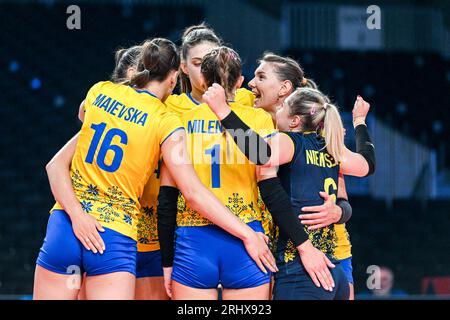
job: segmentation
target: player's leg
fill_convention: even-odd
[[[143,278],[136,278],[136,287],[135,300],[169,300],[164,285],[164,277],[147,277]]]
[[[219,231],[222,233],[220,264],[220,279],[224,289],[222,296],[223,300],[269,300],[271,292],[271,276],[270,272],[266,274],[262,272],[253,260],[248,254],[241,240],[222,230]],[[248,224],[255,232],[263,232],[260,221],[255,221]]]
[[[136,281],[136,285],[135,300],[169,300],[164,285],[163,271],[160,250],[155,250],[153,251],[139,251],[137,254]]]
[[[50,216],[47,226],[46,235],[37,260],[34,281],[33,298],[38,300],[43,299],[63,299],[76,300],[81,284],[81,273],[82,275],[81,263],[82,245],[74,235],[69,217],[63,210],[54,210]]]
[[[86,274],[84,273],[82,278],[81,287],[78,296],[77,300],[87,300],[86,295]]]
[[[223,300],[269,300],[270,290],[270,282],[257,287],[252,288],[234,289],[224,289],[222,295]]]
[[[299,258],[297,256],[294,260],[287,263],[278,265],[279,271],[275,276],[274,296],[273,300],[333,300],[336,293],[336,288],[331,292],[326,290],[322,287],[317,287],[314,283],[309,275],[304,268]]]
[[[74,275],[69,275],[59,274],[45,269],[39,265],[36,265],[33,293],[33,300],[76,300],[78,295],[79,289],[75,286],[70,285],[73,281]]]
[[[103,254],[95,254],[90,251],[83,249],[83,263],[87,274],[86,283],[86,298],[89,300],[132,300],[135,296],[136,270],[136,260],[137,248],[136,241],[120,233],[108,228],[104,228],[105,232],[99,233],[105,243],[106,249]]]
[[[175,300],[218,300],[218,293],[217,288],[206,289],[202,289],[190,287],[173,280],[172,283],[172,299]]]
[[[349,283],[343,268],[341,264],[336,264],[336,267],[331,270],[332,275],[335,282],[335,287],[333,291],[335,292],[334,300],[349,300],[350,298],[350,288]]]
[[[94,276],[87,276],[86,285],[86,296],[87,300],[133,300],[135,296],[135,275],[128,272],[114,272],[112,273]]]
[[[203,226],[199,227],[179,227],[176,231],[176,239],[172,278],[172,300],[218,300],[218,292],[217,287],[219,283],[219,263],[218,261],[220,237],[217,236],[216,230],[221,228],[214,226]]]

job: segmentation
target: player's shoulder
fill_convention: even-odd
[[[245,88],[240,88],[236,90],[235,99],[238,102],[247,106],[252,107],[253,107],[255,98],[254,94],[249,90]]]
[[[114,84],[110,81],[100,81],[95,83],[90,87],[89,91],[98,91],[102,89],[103,88],[109,87],[112,84]]]
[[[128,86],[122,86],[116,90],[124,90],[124,94],[134,100],[131,101],[139,101],[139,104],[144,105],[148,107],[152,107],[156,111],[163,112],[166,108],[165,104],[154,94],[147,90],[143,89],[139,89]]]
[[[186,93],[182,93],[180,94],[173,94],[168,97],[164,102],[167,108],[168,108],[173,112],[179,115],[180,116],[184,114],[186,112],[192,109],[196,105],[189,97]]]
[[[198,118],[199,119],[207,117],[211,117],[211,115],[214,115],[207,104],[206,103],[202,103],[185,110],[180,116],[182,120]]]
[[[167,107],[176,106],[180,104],[182,100],[182,95],[180,94],[172,94],[168,96],[164,102]]]
[[[245,123],[247,121],[254,123],[260,124],[264,124],[270,120],[271,122],[271,115],[264,110],[260,108],[256,108],[245,105],[238,101],[236,101],[231,103],[232,109],[236,114],[243,119]]]

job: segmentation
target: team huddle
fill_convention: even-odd
[[[185,29],[179,49],[171,40],[156,38],[116,52],[116,64],[110,80],[96,83],[89,90],[79,109],[82,128],[54,157],[46,167],[51,189],[56,202],[51,210],[45,238],[37,259],[33,299],[155,299],[164,300],[215,299],[232,300],[353,299],[353,289],[351,243],[345,224],[353,214],[345,189],[344,175],[363,177],[373,174],[375,167],[375,154],[365,121],[370,106],[359,95],[352,110],[356,141],[356,153],[347,149],[344,143],[345,132],[338,109],[311,79],[307,79],[300,65],[293,59],[269,53],[264,54],[249,84],[250,90],[243,88],[242,63],[237,51],[225,46],[211,28],[202,24]],[[69,285],[76,276],[80,285]],[[180,94],[172,93],[179,82]]]

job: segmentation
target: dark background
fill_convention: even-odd
[[[394,139],[395,134],[408,138],[408,146],[422,146],[435,155],[434,173],[429,180],[437,191],[421,196],[420,179],[407,195],[377,196],[374,188],[387,188],[390,182],[370,177],[363,185],[349,183],[349,194],[354,214],[348,226],[352,241],[356,293],[366,291],[367,267],[371,265],[386,265],[395,272],[395,286],[411,294],[436,294],[436,289],[421,287],[424,277],[450,276],[450,228],[449,155],[450,57],[450,1],[319,1],[327,11],[345,4],[364,8],[370,4],[378,4],[383,12],[392,8],[404,8],[413,12],[410,19],[398,15],[395,23],[404,29],[389,26],[389,14],[384,15],[384,45],[376,49],[345,49],[335,41],[315,45],[313,40],[301,47],[290,40],[286,28],[286,6],[293,4],[308,6],[319,2],[283,1],[228,1],[230,11],[219,9],[226,5],[220,0],[216,12],[211,1],[186,1],[0,1],[0,122],[0,187],[0,295],[30,295],[32,290],[35,261],[44,236],[48,213],[53,204],[44,166],[60,148],[78,131],[81,125],[77,118],[78,107],[90,86],[96,82],[109,78],[114,62],[113,52],[119,47],[126,47],[156,36],[167,37],[178,43],[183,28],[205,20],[229,43],[237,49],[245,62],[244,71],[248,82],[257,66],[256,60],[265,49],[292,56],[302,64],[308,76],[314,79],[323,91],[332,97],[345,113],[350,112],[356,95],[361,94],[371,102],[373,118],[388,127],[386,139]],[[74,2],[81,7],[81,30],[68,30],[66,8]],[[307,31],[297,30],[301,36],[322,28],[312,15],[310,21],[291,22],[306,25]],[[379,159],[392,158],[393,163],[401,161],[399,154],[406,152],[401,143],[392,154],[383,154]],[[389,27],[398,30],[400,39],[409,37],[402,47],[390,34]],[[436,25],[440,20],[444,31],[442,36],[436,37]],[[236,19],[238,6],[246,8]],[[339,27],[329,22],[328,31]],[[281,25],[278,30],[268,29],[272,25]],[[404,167],[408,176],[409,164],[406,160]],[[421,10],[432,10],[431,15],[423,14]],[[376,146],[388,142],[377,140]]]

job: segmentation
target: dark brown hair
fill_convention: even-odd
[[[187,57],[189,50],[197,45],[205,42],[209,42],[219,47],[222,43],[222,41],[214,32],[214,30],[204,23],[197,25],[191,26],[185,29],[182,36],[181,53],[181,59],[187,63]],[[182,72],[180,74],[180,84],[182,92],[189,92],[193,89],[188,76]]]
[[[241,59],[237,53],[233,49],[223,46],[211,50],[204,58],[201,67],[201,72],[208,87],[215,83],[219,84],[225,89],[228,100],[231,96],[232,92],[242,73]]]
[[[141,51],[142,47],[140,46],[132,46],[134,47],[118,49],[115,54],[115,67],[112,74],[111,79],[113,83],[119,83],[125,81],[127,76],[127,70],[131,67],[136,65],[136,61]]]
[[[137,71],[128,84],[141,88],[151,81],[162,81],[166,79],[170,71],[178,70],[180,63],[180,59],[176,45],[170,40],[162,38],[156,38],[150,41],[148,40],[142,44],[142,49],[137,59]]]

